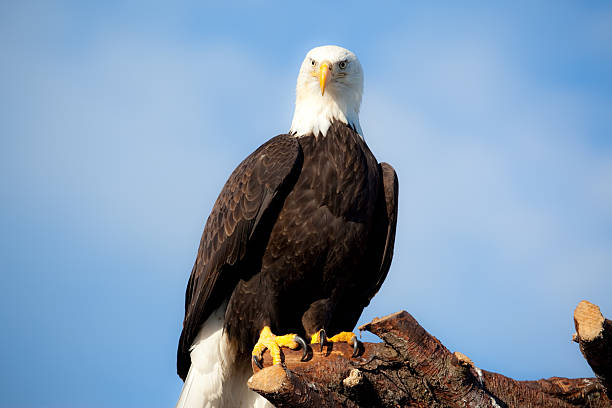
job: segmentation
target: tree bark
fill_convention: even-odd
[[[309,350],[307,361],[301,361],[302,351],[284,350],[284,366],[270,366],[270,354],[264,354],[264,368],[260,371],[256,366],[248,385],[278,407],[424,407],[612,407],[611,398],[606,393],[606,385],[609,389],[610,354],[603,353],[609,350],[609,321],[604,321],[599,335],[588,337],[580,323],[576,324],[581,349],[599,378],[568,379],[556,377],[534,381],[517,381],[499,374],[478,369],[469,358],[458,352],[452,353],[437,339],[431,335],[407,312],[403,311],[373,321],[359,328],[372,332],[382,339],[383,343],[364,343],[357,357],[351,358],[353,350],[348,344],[336,343],[319,352],[318,347]]]

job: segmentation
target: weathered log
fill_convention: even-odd
[[[318,348],[310,349],[307,361],[301,361],[302,351],[283,350],[285,367],[270,367],[270,354],[264,354],[264,369],[260,370],[254,367],[254,375],[249,382],[249,387],[267,398],[278,407],[334,407],[338,406],[383,407],[567,407],[611,407],[610,397],[606,396],[604,386],[595,378],[570,379],[553,378],[536,381],[517,381],[502,375],[479,369],[465,356],[459,352],[452,353],[417,323],[408,312],[399,312],[371,322],[361,327],[379,336],[384,343],[364,343],[360,353],[356,358],[351,358],[352,348],[346,344],[339,343],[328,346],[320,353]]]
[[[248,385],[251,389],[255,390],[271,402],[277,407],[322,407],[335,406],[358,407],[347,398],[329,391],[326,386],[319,386],[312,382],[305,380],[302,375],[293,372],[279,365],[275,365],[267,368],[256,373],[249,379]]]
[[[574,320],[576,331],[574,338],[579,344],[581,352],[597,377],[606,388],[608,397],[612,400],[612,322],[604,318],[598,306],[584,300],[579,303],[574,312]]]

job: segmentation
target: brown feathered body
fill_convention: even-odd
[[[385,163],[379,164],[359,134],[346,124],[334,121],[325,136],[312,134],[303,136],[281,135],[269,141],[244,160],[231,175],[215,204],[206,224],[195,264],[186,291],[185,318],[178,349],[178,375],[184,379],[190,367],[189,349],[200,328],[213,311],[225,304],[224,329],[236,352],[248,362],[248,356],[265,324],[278,334],[295,333],[307,338],[323,327],[329,335],[353,329],[363,309],[378,290],[388,271],[392,255],[397,214],[398,181],[393,168]]]

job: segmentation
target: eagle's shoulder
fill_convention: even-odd
[[[301,147],[294,137],[285,134],[274,137],[262,145],[241,162],[231,174],[218,197],[208,218],[202,236],[196,260],[186,289],[185,310],[185,317],[178,349],[178,372],[181,379],[185,377],[190,366],[189,348],[203,322],[231,293],[241,276],[234,272],[239,269],[231,268],[245,258],[253,236],[264,230],[271,229],[275,216],[280,208],[278,204],[284,200],[297,179],[303,160]],[[241,268],[241,272],[248,272],[248,268]]]

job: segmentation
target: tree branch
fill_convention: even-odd
[[[574,320],[576,331],[574,338],[579,344],[581,352],[596,375],[607,389],[607,394],[608,398],[612,399],[612,322],[604,318],[600,311],[599,307],[585,300],[579,303],[574,312]]]
[[[424,407],[612,407],[611,398],[606,393],[610,378],[610,341],[610,321],[602,321],[600,331],[588,331],[580,314],[576,319],[577,339],[587,360],[601,380],[594,378],[567,379],[555,377],[536,381],[519,381],[477,368],[469,358],[458,352],[452,353],[437,339],[431,335],[407,312],[403,311],[373,321],[361,327],[379,336],[384,343],[364,343],[359,356],[351,359],[352,349],[346,344],[338,343],[328,346],[321,352],[310,349],[307,361],[301,361],[301,351],[284,350],[284,367],[270,365],[270,354],[264,354],[264,369],[254,368],[254,373],[248,384],[251,389],[261,394],[278,407],[395,407],[399,406]]]

